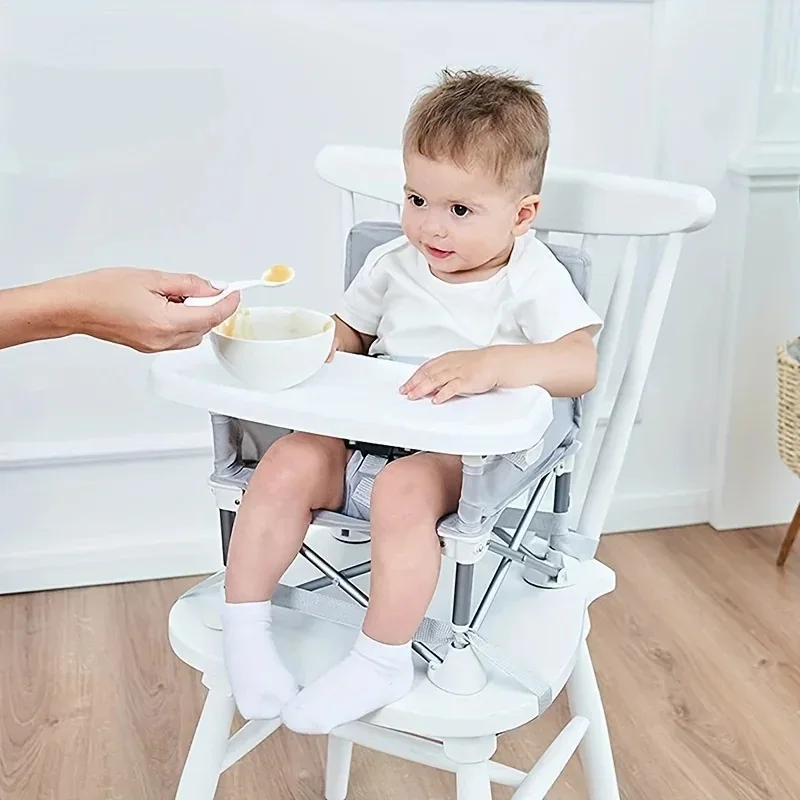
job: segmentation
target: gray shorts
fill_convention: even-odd
[[[375,481],[380,471],[391,461],[411,455],[418,451],[351,441],[347,444],[351,452],[346,466],[344,500],[341,513],[352,518],[369,521],[371,496]],[[528,450],[507,454],[490,459],[484,467],[485,473],[481,491],[481,500],[490,505],[508,493],[508,488],[543,456],[543,441]]]
[[[346,443],[351,453],[346,466],[344,500],[341,513],[353,518],[368,521],[370,520],[370,500],[375,481],[379,472],[391,461],[411,455],[418,451],[390,446],[351,440]]]
[[[370,517],[370,502],[375,480],[378,474],[390,460],[387,456],[372,454],[365,454],[358,450],[354,450],[351,454],[346,467],[345,478],[345,493],[342,513],[350,517],[368,521]]]

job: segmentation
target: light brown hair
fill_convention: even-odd
[[[540,192],[549,144],[549,117],[543,98],[529,80],[506,73],[489,69],[453,71],[445,68],[440,74],[439,81],[420,95],[412,106],[403,131],[403,148],[405,153],[416,153],[432,160],[448,160],[463,168],[470,168],[477,165],[486,169],[502,184],[524,183],[526,191],[536,194]]]

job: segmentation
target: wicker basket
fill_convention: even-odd
[[[800,477],[800,362],[789,353],[789,347],[795,342],[800,342],[800,338],[779,346],[777,353],[778,405],[778,447],[780,458],[792,472]]]

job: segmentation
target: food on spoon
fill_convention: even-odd
[[[276,264],[266,270],[262,277],[263,281],[280,283],[288,280],[292,278],[294,271],[293,269],[283,264]]]

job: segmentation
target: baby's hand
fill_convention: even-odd
[[[341,349],[342,344],[340,338],[337,336],[335,336],[325,363],[329,363],[333,360],[335,352]]]
[[[432,403],[442,403],[458,394],[478,394],[488,392],[497,386],[495,363],[491,347],[477,350],[455,351],[445,354],[423,364],[400,389],[401,393],[414,400],[433,395]]]

